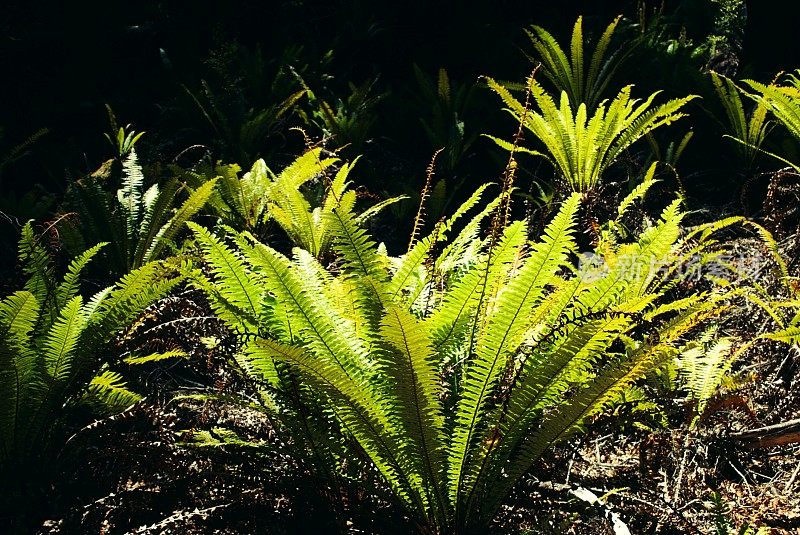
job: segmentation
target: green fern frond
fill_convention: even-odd
[[[696,96],[674,99],[660,105],[652,106],[658,91],[641,102],[630,97],[631,86],[624,87],[612,102],[602,101],[591,112],[583,102],[578,105],[570,104],[567,93],[563,91],[558,104],[546,93],[538,82],[531,77],[528,88],[538,110],[527,110],[504,88],[492,80],[487,80],[490,86],[503,100],[512,116],[537,137],[547,150],[547,158],[559,171],[573,191],[584,192],[593,189],[604,173],[631,145],[657,128],[671,123],[686,115],[679,111]],[[508,148],[508,143],[499,144]],[[527,151],[534,154],[539,151]]]
[[[415,462],[413,477],[420,480],[425,491],[425,500],[429,507],[438,509],[432,518],[443,518],[447,513],[445,492],[441,484],[446,469],[445,458],[444,433],[445,425],[441,400],[442,392],[441,383],[429,335],[424,329],[422,324],[407,311],[397,306],[391,306],[387,310],[382,323],[380,333],[386,349],[384,367],[386,375],[397,385],[395,391],[398,399],[392,404],[391,412],[398,418],[407,438],[403,448],[403,453]]]
[[[142,190],[144,182],[144,176],[136,154],[135,149],[131,149],[123,161],[123,182],[122,187],[117,193],[118,200],[125,213],[125,226],[128,238],[132,241],[139,231],[140,215],[143,208],[142,196],[143,194]]]
[[[786,85],[771,84],[767,85],[751,80],[744,80],[744,82],[757,93],[748,95],[758,103],[768,109],[772,114],[788,131],[795,140],[800,140],[800,79],[796,76],[788,76]],[[770,155],[790,165],[795,171],[800,172],[800,164],[791,162],[780,156],[766,152]],[[754,141],[748,139],[746,144]],[[756,145],[751,145],[757,149]]]
[[[257,320],[261,313],[260,301],[263,290],[252,280],[252,276],[242,259],[238,257],[216,237],[211,234],[208,230],[190,221],[189,225],[199,243],[210,266],[216,282],[216,295],[235,308],[237,317],[231,318],[227,316],[223,318],[238,321],[251,326],[257,325]],[[224,314],[222,306],[217,306],[218,311]]]
[[[306,281],[297,275],[288,259],[270,247],[257,243],[249,253],[248,260],[255,266],[261,269],[263,274],[262,281],[278,302],[290,304],[290,313],[297,331],[296,336],[302,338],[312,352],[322,361],[335,363],[350,376],[358,376],[369,367],[366,346],[356,337],[351,335],[341,321],[333,305],[321,296],[313,295],[307,291]]]
[[[149,242],[149,246],[137,261],[135,265],[142,265],[160,257],[163,250],[172,242],[183,227],[190,219],[202,209],[210,197],[217,183],[216,178],[208,181],[192,192],[186,200],[176,211],[169,221],[163,225]]]
[[[691,343],[683,350],[677,359],[677,367],[683,383],[695,405],[695,417],[693,421],[693,426],[703,413],[708,402],[720,387],[725,376],[733,363],[731,340],[723,338],[717,340],[712,344],[702,338],[697,342]]]
[[[119,373],[108,370],[105,370],[90,380],[88,388],[88,392],[91,398],[102,406],[105,411],[113,413],[122,411],[141,401],[142,397],[126,388],[126,384],[122,377]]]
[[[58,307],[65,306],[67,302],[75,296],[79,289],[79,280],[81,273],[86,266],[99,251],[108,244],[106,243],[100,243],[83,252],[77,257],[70,262],[63,280],[59,285],[57,291],[56,302]]]
[[[618,218],[622,218],[634,203],[644,198],[650,188],[658,182],[654,177],[657,166],[655,161],[647,170],[641,183],[636,186],[620,203],[617,210]]]
[[[773,340],[779,341],[790,344],[795,344],[800,345],[800,326],[793,326],[764,335],[764,337]]]
[[[387,281],[385,263],[377,253],[377,247],[363,228],[358,227],[352,213],[337,208],[333,210],[329,216],[329,222],[334,238],[333,244],[335,249],[342,257],[343,262],[348,266],[349,276],[358,277],[361,285],[366,289],[365,298],[376,303],[388,303],[385,285]]]
[[[86,321],[82,308],[83,301],[81,296],[76,296],[67,303],[60,314],[58,319],[51,327],[45,341],[43,356],[47,373],[53,382],[62,382],[68,377],[72,366],[75,350]]]
[[[534,25],[527,33],[536,53],[536,57],[541,63],[543,73],[555,87],[558,92],[564,92],[568,95],[572,106],[577,108],[582,102],[591,108],[600,101],[615,72],[628,54],[628,47],[621,47],[609,55],[608,53],[612,40],[622,16],[617,16],[605,29],[598,40],[590,57],[586,54],[583,27],[583,17],[578,17],[573,27],[569,49],[569,57],[552,35],[542,27]]]
[[[39,237],[34,232],[31,222],[27,222],[22,229],[18,249],[18,259],[22,267],[23,273],[28,277],[24,288],[35,296],[40,305],[50,299],[55,291],[53,270],[48,252],[39,242]]]
[[[242,439],[240,435],[230,429],[219,427],[215,427],[210,430],[191,431],[189,440],[182,444],[189,447],[206,448],[219,448],[223,447],[254,448],[258,449],[263,448],[269,444],[262,441],[254,441]],[[185,435],[188,431],[182,431],[180,435]]]
[[[261,340],[257,342],[270,354],[273,359],[293,364],[308,382],[334,401],[332,407],[345,429],[355,437],[366,453],[386,479],[401,500],[413,503],[423,511],[425,507],[418,492],[420,487],[414,485],[405,474],[397,454],[398,445],[393,439],[393,430],[377,392],[367,388],[371,384],[354,381],[341,367],[306,353],[298,348],[284,345],[268,340]]]
[[[725,112],[730,133],[729,137],[733,138],[742,145],[741,154],[746,164],[750,166],[762,146],[772,124],[767,118],[768,107],[763,103],[759,101],[749,117],[746,114],[740,94],[742,90],[730,79],[711,71],[712,83]]]
[[[185,358],[189,356],[182,350],[170,350],[172,351],[167,351],[138,356],[130,356],[123,359],[123,362],[130,365],[139,365],[176,358]]]
[[[31,389],[39,386],[40,378],[36,376],[37,353],[32,346],[30,337],[39,316],[39,305],[32,293],[25,291],[18,291],[0,301],[0,390],[3,394],[0,404],[0,459],[4,458],[7,452],[13,449],[20,417],[21,407],[32,394]]]

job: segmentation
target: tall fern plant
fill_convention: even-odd
[[[632,85],[624,87],[613,100],[600,102],[595,108],[582,103],[576,105],[571,102],[568,93],[562,90],[558,104],[535,79],[529,78],[528,89],[536,109],[528,109],[511,94],[508,89],[492,79],[488,79],[489,86],[501,97],[509,113],[540,141],[546,152],[519,147],[500,139],[492,138],[500,146],[512,151],[524,152],[547,159],[562,176],[569,189],[576,192],[587,192],[595,188],[605,172],[629,148],[640,139],[661,126],[667,125],[685,116],[681,109],[696,96],[674,99],[659,105],[653,105],[658,93],[651,94],[644,102],[630,97]]]
[[[744,104],[741,97],[741,90],[731,79],[711,71],[712,83],[722,105],[727,119],[729,133],[728,137],[740,143],[738,152],[747,170],[751,168],[771,127],[771,123],[768,119],[768,107],[762,102],[758,102],[750,114],[746,113]]]
[[[328,217],[338,262],[329,270],[300,248],[290,258],[244,234],[221,239],[198,225],[191,225],[212,272],[209,278],[198,274],[197,283],[205,288],[217,313],[230,324],[248,332],[246,347],[238,358],[244,370],[271,387],[277,407],[291,403],[291,393],[282,387],[288,377],[295,377],[337,421],[345,438],[372,462],[419,532],[453,533],[486,527],[512,488],[550,447],[580,431],[635,381],[676,354],[683,338],[700,324],[722,312],[728,293],[722,288],[676,300],[672,291],[683,251],[705,250],[711,231],[681,238],[679,201],[665,208],[659,221],[633,241],[606,247],[602,252],[605,269],[574,269],[575,220],[581,196],[571,195],[537,241],[530,242],[525,221],[503,224],[502,209],[494,218],[488,238],[480,239],[480,223],[499,204],[495,200],[451,240],[452,220],[443,221],[431,235],[414,242],[406,255],[391,259],[358,224],[348,207],[336,207]],[[475,196],[456,216],[477,202]]]
[[[47,252],[28,223],[23,229],[19,247],[20,262],[27,277],[24,288],[0,299],[0,481],[11,503],[17,489],[38,484],[48,477],[53,477],[53,461],[64,444],[65,421],[73,408],[86,402],[112,412],[124,409],[137,400],[138,396],[127,390],[119,374],[108,369],[104,361],[109,342],[148,306],[172,288],[177,280],[165,277],[161,265],[151,263],[131,272],[114,284],[85,299],[80,292],[80,273],[106,244],[99,244],[87,250],[72,261],[63,277],[57,277]]]

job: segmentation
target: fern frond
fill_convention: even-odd
[[[257,243],[248,256],[249,262],[262,270],[263,276],[262,281],[279,302],[289,304],[289,312],[297,329],[296,336],[301,337],[311,351],[321,360],[334,363],[340,367],[350,376],[358,376],[369,368],[366,349],[358,338],[350,335],[338,319],[333,305],[322,296],[312,294],[306,290],[306,282],[296,273],[291,264],[284,256],[265,245]]]
[[[717,391],[733,363],[732,354],[732,342],[728,339],[722,338],[711,344],[705,343],[702,339],[698,342],[693,343],[683,350],[677,359],[678,370],[686,389],[689,391],[691,399],[695,402],[695,419],[693,419],[692,426],[696,423],[698,417],[702,415],[708,402]]]
[[[794,326],[783,329],[764,335],[764,337],[773,340],[779,341],[790,344],[795,344],[800,345],[800,326]]]
[[[123,362],[130,365],[139,365],[176,358],[185,358],[189,356],[182,350],[171,350],[167,351],[138,356],[130,356],[123,359]]]
[[[36,374],[37,355],[31,343],[30,336],[38,319],[39,305],[34,295],[26,291],[18,291],[0,301],[0,389],[3,393],[0,403],[0,444],[2,444],[0,459],[13,448],[19,422],[21,407],[33,394],[31,386],[38,387],[39,379]]]
[[[294,366],[306,380],[335,401],[332,407],[345,429],[353,435],[401,500],[414,503],[420,509],[426,509],[419,495],[418,481],[416,486],[406,476],[401,461],[397,456],[397,445],[393,439],[394,432],[380,400],[374,397],[376,393],[367,388],[368,384],[360,383],[348,376],[343,369],[306,353],[300,349],[268,340],[259,340],[259,344],[273,359],[286,362]]]
[[[119,373],[108,370],[105,370],[90,380],[88,388],[88,392],[90,396],[94,401],[102,406],[105,411],[113,413],[122,411],[141,401],[142,397],[126,388],[126,384],[122,377]]]
[[[568,95],[571,105],[577,108],[582,102],[591,108],[599,102],[612,77],[629,52],[629,47],[621,47],[608,55],[608,51],[622,16],[617,16],[606,28],[597,41],[591,56],[586,53],[583,26],[583,18],[579,16],[574,24],[569,45],[569,57],[552,35],[542,27],[533,25],[527,33],[533,45],[536,57],[541,63],[543,73],[550,81],[558,92],[564,92]]]
[[[18,258],[22,266],[23,273],[28,277],[24,288],[31,293],[40,304],[45,304],[55,291],[53,271],[49,256],[46,250],[39,242],[39,237],[34,233],[31,222],[27,222],[22,229],[18,249]]]
[[[66,303],[76,295],[79,289],[79,279],[82,271],[86,266],[99,251],[108,244],[104,242],[96,245],[85,251],[70,262],[63,280],[59,285],[57,290],[56,303],[59,308],[66,305]]]
[[[141,257],[137,258],[136,265],[141,265],[156,259],[160,257],[162,251],[174,240],[178,233],[189,220],[202,209],[210,197],[217,183],[217,179],[213,179],[206,182],[190,194],[184,203],[180,206],[172,217],[159,229],[157,233],[149,243],[149,246]]]
[[[86,321],[82,307],[83,301],[81,296],[76,296],[69,301],[62,310],[56,322],[52,325],[46,338],[43,350],[43,356],[46,370],[52,382],[63,382],[68,376],[72,366],[75,350]]]
[[[565,179],[572,190],[584,192],[594,188],[607,168],[611,166],[627,148],[640,139],[659,127],[669,124],[685,116],[680,110],[696,96],[674,99],[660,105],[652,106],[657,93],[651,95],[641,103],[630,97],[631,86],[625,86],[611,102],[602,101],[590,112],[586,104],[571,104],[566,92],[562,92],[558,105],[538,82],[531,77],[528,87],[532,98],[539,110],[527,110],[504,88],[492,80],[488,81],[489,85],[503,100],[512,116],[537,137],[546,148],[549,159]],[[512,144],[511,150],[518,150]],[[539,151],[527,151],[535,154]]]
[[[653,162],[647,170],[641,183],[636,186],[620,203],[617,210],[618,218],[622,218],[627,212],[630,207],[636,202],[644,198],[650,188],[659,181],[653,178],[657,167],[657,162]]]
[[[384,262],[378,254],[376,245],[362,228],[358,227],[351,212],[343,211],[337,208],[332,211],[329,216],[329,222],[334,238],[333,244],[336,251],[341,255],[344,262],[348,267],[349,276],[358,277],[361,284],[366,290],[364,298],[373,303],[373,307],[388,302],[385,285],[387,276]]]
[[[203,250],[205,259],[210,265],[217,283],[216,287],[219,296],[235,308],[237,317],[235,319],[247,325],[256,326],[261,312],[260,302],[263,290],[253,281],[249,270],[244,262],[238,257],[216,237],[203,227],[192,222],[188,222],[189,227],[194,233]]]
[[[118,199],[125,213],[125,226],[128,238],[132,241],[139,231],[139,225],[143,206],[142,199],[142,190],[144,182],[144,176],[136,154],[135,149],[131,149],[123,161],[123,182],[122,187],[117,194]]]
[[[445,471],[445,441],[441,383],[430,339],[422,324],[407,311],[397,306],[389,306],[383,319],[380,333],[386,349],[384,370],[394,383],[393,393],[397,398],[391,411],[396,413],[407,438],[402,450],[412,460],[418,459],[413,474],[421,480],[429,506],[439,509],[432,518],[443,518],[447,513],[445,491],[441,485]]]

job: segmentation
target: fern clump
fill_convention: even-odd
[[[634,240],[610,241],[596,251],[605,269],[575,268],[575,222],[581,196],[574,194],[565,201],[538,241],[530,242],[525,221],[503,222],[504,193],[452,235],[457,221],[480,202],[484,186],[450,219],[442,220],[432,234],[413,242],[406,255],[391,258],[359,224],[349,205],[335,205],[326,217],[337,261],[325,267],[308,251],[297,247],[290,258],[244,233],[221,238],[198,225],[190,224],[211,271],[208,276],[195,272],[196,284],[206,290],[217,314],[233,328],[245,334],[245,343],[237,359],[243,371],[265,386],[262,394],[278,416],[292,414],[294,403],[325,407],[345,437],[373,463],[406,513],[423,532],[448,533],[486,526],[514,485],[550,447],[584,428],[636,381],[678,354],[687,336],[722,312],[731,296],[729,286],[715,286],[707,292],[677,299],[673,292],[684,252],[701,250],[713,257],[713,227],[682,236],[680,202],[672,202],[657,221]],[[288,423],[328,474],[337,473],[335,451],[317,438],[330,432],[330,419]],[[480,230],[487,218],[492,220],[488,237],[480,238]]]
[[[762,102],[758,102],[750,114],[746,114],[744,104],[741,97],[742,90],[730,79],[712,71],[711,78],[714,89],[723,106],[730,134],[727,136],[739,143],[739,153],[743,163],[747,169],[751,168],[773,124],[768,119],[768,107]]]
[[[20,262],[27,277],[24,287],[0,300],[0,445],[0,481],[5,489],[17,489],[41,483],[40,478],[52,477],[53,461],[64,445],[65,419],[77,405],[89,404],[106,412],[119,412],[141,398],[126,388],[120,374],[108,368],[106,363],[108,344],[143,310],[174,287],[178,279],[166,277],[161,264],[149,263],[123,277],[116,283],[86,298],[80,292],[80,274],[106,244],[102,243],[88,249],[70,263],[64,276],[57,278],[48,254],[28,223],[23,229],[19,246]],[[11,491],[10,504],[17,494]]]
[[[780,124],[784,126],[796,143],[800,143],[800,70],[785,77],[787,81],[783,84],[774,83],[767,85],[751,80],[744,81],[755,93],[748,95],[755,100],[759,107],[763,106],[771,113]],[[773,153],[767,153],[790,166],[794,171],[800,173],[800,163],[790,161]],[[758,149],[760,139],[753,140],[748,138],[734,138],[751,148]]]

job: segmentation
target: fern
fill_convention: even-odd
[[[90,398],[101,406],[102,410],[113,413],[122,411],[128,408],[132,405],[140,401],[142,397],[126,388],[125,383],[122,377],[119,373],[106,370],[90,380],[88,387],[88,394]]]
[[[129,240],[133,240],[138,230],[138,224],[142,210],[146,205],[143,201],[143,190],[144,176],[135,151],[133,148],[123,161],[123,184],[121,189],[117,193],[117,198],[125,214],[125,219],[127,236]]]
[[[191,184],[200,189],[214,177],[220,185],[209,201],[209,211],[216,215],[222,224],[248,232],[259,238],[267,236],[269,222],[275,222],[293,243],[305,249],[318,258],[327,253],[333,234],[329,226],[331,212],[336,208],[352,210],[356,203],[356,194],[350,187],[349,176],[356,162],[340,164],[337,158],[325,157],[321,148],[307,150],[279,173],[272,172],[264,160],[257,160],[248,172],[239,178],[239,165],[219,165],[212,169],[203,169],[201,173],[192,173],[176,168]],[[364,222],[405,197],[394,197],[382,201],[366,209],[358,218],[358,222]],[[321,196],[318,192],[320,183],[325,184]],[[331,172],[337,166],[336,173]]]
[[[679,110],[697,96],[674,99],[657,106],[652,105],[658,93],[654,93],[644,101],[630,98],[631,86],[624,87],[612,101],[604,101],[591,109],[583,102],[576,107],[570,103],[567,93],[563,91],[558,104],[546,93],[538,82],[531,77],[528,87],[538,110],[528,110],[504,87],[490,78],[487,83],[502,99],[511,115],[539,139],[547,152],[527,149],[521,151],[545,158],[557,169],[572,191],[585,192],[594,189],[604,173],[631,145],[657,128],[671,123],[686,115]],[[499,146],[509,150],[521,150],[506,142],[490,136]]]
[[[800,141],[800,70],[796,74],[788,75],[786,85],[771,84],[767,85],[751,80],[743,81],[756,93],[748,95],[755,100],[759,106],[764,106],[785,127],[796,142]],[[788,160],[778,155],[766,152],[771,156],[791,166],[796,172],[800,173],[800,164]],[[747,139],[741,141],[758,150],[758,145],[750,145],[751,140]]]
[[[676,270],[686,249],[714,253],[713,231],[681,237],[682,214],[678,200],[663,210],[660,220],[632,241],[617,240],[601,251],[610,268],[590,279],[588,272],[573,270],[574,226],[580,198],[576,193],[565,202],[537,242],[528,244],[526,224],[513,221],[485,240],[477,238],[487,212],[476,213],[458,236],[448,237],[453,222],[446,220],[398,259],[389,258],[358,223],[356,214],[340,205],[330,213],[331,247],[338,261],[326,269],[310,251],[295,251],[291,259],[245,235],[231,235],[228,243],[196,225],[192,227],[211,268],[211,278],[195,275],[229,326],[244,325],[243,318],[227,311],[253,306],[248,342],[237,359],[244,374],[270,385],[271,402],[277,413],[300,414],[298,407],[317,405],[336,417],[337,429],[355,442],[389,485],[398,502],[417,525],[431,532],[457,532],[486,526],[510,490],[548,448],[586,427],[596,415],[612,406],[627,388],[680,353],[688,337],[723,313],[735,290],[732,285],[713,286],[705,296],[675,297]],[[306,421],[290,423],[318,460],[335,460],[334,450],[316,441],[331,423]],[[447,249],[445,263],[433,245],[463,243]],[[475,197],[456,212],[461,217],[477,204]],[[335,464],[315,463],[335,479]],[[644,194],[645,186],[631,196],[629,203]],[[296,378],[304,385],[298,396]]]
[[[29,277],[26,290],[18,291],[0,300],[0,403],[0,478],[4,484],[25,479],[48,478],[45,468],[63,444],[65,422],[77,405],[88,402],[104,412],[116,412],[140,398],[126,389],[120,375],[108,369],[101,357],[107,354],[109,342],[148,306],[168,292],[178,281],[165,276],[163,265],[148,264],[132,272],[115,284],[86,299],[80,294],[79,274],[102,247],[92,247],[69,264],[62,283],[54,281],[54,271],[47,253],[27,224],[20,240],[20,261]]]
[[[618,15],[606,28],[597,41],[595,48],[590,57],[586,52],[583,33],[583,19],[579,16],[573,27],[568,56],[552,35],[545,29],[535,25],[527,32],[536,53],[535,59],[540,60],[543,73],[555,87],[558,92],[566,92],[572,107],[577,109],[581,103],[592,109],[599,103],[615,72],[629,53],[629,47],[620,47],[609,54],[610,45],[622,17]]]
[[[771,122],[767,117],[768,107],[759,100],[749,116],[746,113],[740,94],[742,90],[730,79],[711,71],[711,77],[714,88],[720,101],[723,105],[728,124],[729,136],[740,144],[740,155],[744,164],[748,167],[752,165],[771,128]]]
[[[123,161],[121,181],[122,185],[114,194],[105,189],[100,177],[90,176],[72,184],[67,195],[67,205],[72,207],[78,214],[77,219],[64,219],[61,224],[68,250],[77,255],[85,251],[87,243],[107,243],[104,252],[107,272],[114,277],[118,277],[151,261],[162,259],[170,252],[185,224],[201,210],[213,195],[217,179],[211,179],[190,192],[185,200],[179,203],[181,192],[187,188],[175,179],[168,180],[162,185],[154,184],[145,190],[145,178],[135,150],[131,149]]]
[[[683,383],[688,391],[694,404],[694,416],[692,420],[692,426],[696,425],[697,421],[703,414],[708,401],[716,394],[737,355],[732,350],[732,344],[729,339],[721,338],[712,343],[709,339],[710,335],[702,336],[698,341],[691,342],[683,349],[677,359],[677,367]],[[709,334],[715,334],[712,330]]]

